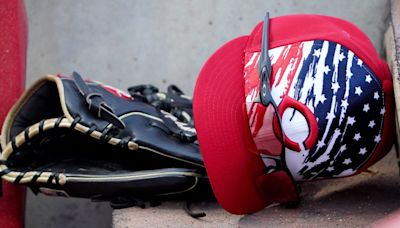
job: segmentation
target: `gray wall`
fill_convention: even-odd
[[[189,94],[192,94],[197,74],[207,58],[222,44],[237,36],[247,34],[251,31],[254,25],[262,19],[265,11],[270,11],[273,16],[295,13],[311,13],[332,15],[351,21],[360,27],[372,40],[378,50],[382,50],[382,38],[389,7],[387,0],[288,0],[250,1],[228,0],[214,1],[210,0],[186,1],[180,0],[116,1],[102,0],[95,1],[85,0],[78,1],[56,0],[26,0],[26,4],[29,22],[29,41],[27,79],[27,86],[41,76],[48,73],[60,73],[69,74],[75,70],[96,80],[104,82],[123,89],[134,84],[152,83],[162,88],[171,83],[176,84]],[[111,227],[111,211],[106,204],[91,203],[86,200],[55,198],[28,194],[26,218],[27,227]]]

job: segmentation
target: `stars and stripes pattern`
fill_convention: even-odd
[[[289,96],[304,104],[313,112],[318,123],[318,139],[316,144],[311,148],[307,150],[303,148],[300,152],[286,148],[285,152],[286,164],[296,180],[305,180],[353,175],[370,158],[381,139],[381,133],[385,111],[384,96],[380,81],[362,60],[344,46],[330,41],[317,40],[302,42],[272,49],[270,55],[273,66],[272,85],[272,94],[278,106],[283,96]],[[255,100],[259,92],[257,68],[259,53],[247,53],[245,57],[245,92],[247,105]],[[300,113],[293,111],[282,117],[282,127],[286,135],[290,135],[295,138],[304,139],[308,134],[308,127]]]
[[[338,44],[326,41],[314,41],[311,50],[315,55],[308,55],[303,61],[303,67],[298,76],[297,88],[301,88],[293,92],[296,98],[305,97],[306,104],[312,107],[318,120],[319,130],[318,146],[310,149],[304,157],[303,166],[295,172],[302,179],[310,179],[350,175],[355,173],[368,159],[381,139],[381,131],[385,109],[383,93],[380,82],[362,61],[353,52]],[[307,90],[301,90],[305,83],[315,84],[316,76],[318,71],[323,71],[323,77],[319,81],[322,85],[321,93],[315,93],[313,85]],[[315,67],[321,63],[326,66],[322,69]],[[325,100],[317,99],[322,96]]]

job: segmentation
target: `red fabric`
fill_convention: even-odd
[[[239,214],[264,208],[268,201],[266,197],[258,191],[257,184],[254,178],[263,175],[263,164],[258,154],[254,153],[247,153],[248,149],[256,151],[255,144],[246,145],[252,141],[245,112],[244,99],[243,77],[241,77],[243,70],[243,51],[247,42],[248,37],[240,37],[226,44],[215,53],[207,62],[200,73],[196,85],[194,97],[194,106],[195,122],[201,149],[214,193],[220,204],[229,212]]]
[[[260,22],[250,35],[237,38],[229,42],[216,51],[208,60],[201,71],[196,84],[193,105],[195,121],[200,146],[213,190],[219,202],[227,211],[237,214],[251,213],[261,209],[273,202],[284,202],[295,199],[294,187],[288,175],[283,175],[283,173],[264,175],[263,170],[264,165],[258,154],[250,133],[246,112],[244,93],[243,70],[244,52],[256,52],[260,51],[262,35],[262,27]],[[368,37],[354,25],[343,20],[331,17],[315,15],[290,15],[271,19],[270,30],[270,47],[272,48],[295,42],[320,39],[332,41],[342,44],[352,51],[369,66],[372,71],[381,79],[385,93],[385,98],[387,113],[384,118],[383,138],[371,159],[364,168],[378,160],[388,152],[393,142],[393,94],[390,73],[386,64],[379,57]]]
[[[27,31],[25,10],[24,5],[22,0],[0,0],[0,67],[0,101],[1,105],[0,112],[0,124],[2,125],[8,111],[22,93],[25,85],[25,76],[27,37]],[[16,228],[24,226],[25,192],[26,193],[25,187],[17,186],[9,183],[3,182],[3,195],[0,199],[0,227]]]
[[[276,171],[278,172],[271,173],[267,175],[263,175],[256,178],[256,182],[259,188],[263,194],[268,196],[267,204],[287,202],[293,202],[299,199],[297,194],[294,194],[297,192],[296,188],[292,183],[292,181],[285,171]]]

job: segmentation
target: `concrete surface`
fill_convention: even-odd
[[[26,4],[29,22],[29,40],[27,81],[28,85],[45,73],[60,73],[68,74],[75,70],[94,79],[122,88],[139,83],[152,83],[162,88],[171,83],[175,83],[188,93],[192,94],[196,77],[208,56],[224,43],[237,36],[249,33],[255,24],[259,22],[267,9],[274,16],[292,13],[313,13],[337,16],[353,22],[366,32],[378,49],[382,53],[382,37],[386,26],[389,4],[388,0],[310,0],[306,1],[296,0],[243,1],[235,0],[174,1],[170,0],[128,1],[86,0],[76,1],[26,0]],[[35,197],[29,193],[27,212],[27,227],[111,227],[111,211],[106,204],[89,204],[87,200],[64,199],[45,197]],[[277,226],[292,222],[306,221],[309,216],[318,217],[319,212],[309,206],[302,210],[282,212],[271,209],[240,219],[239,225],[263,225],[271,220],[283,223],[273,223]],[[319,205],[328,204],[332,214],[331,219],[337,219],[345,216],[347,212],[342,210],[335,211],[335,204],[341,208],[363,206],[361,197],[350,198],[350,204],[344,202],[347,194],[359,196],[357,192],[365,187],[371,191],[380,190],[377,186],[369,186],[367,182],[354,189],[349,187],[315,200],[311,205]],[[227,216],[218,209],[214,209],[221,213],[221,222],[229,226],[238,219]],[[136,223],[125,223],[126,226],[145,226],[145,220],[137,220]],[[384,187],[392,187],[396,184],[394,177]],[[253,224],[252,218],[262,217],[261,222]],[[175,207],[173,203],[167,205],[164,210],[168,211]],[[158,207],[154,213],[146,210],[140,212],[158,214]],[[211,203],[207,210],[218,207]],[[380,215],[387,213],[380,209]],[[315,224],[324,224],[315,220]],[[116,213],[115,218],[122,218]],[[275,214],[279,219],[270,216]],[[326,218],[320,221],[330,221]],[[168,224],[160,222],[161,226]],[[366,213],[360,209],[359,213]]]
[[[108,203],[94,203],[89,200],[85,199],[55,197],[51,197],[43,195],[35,195],[28,189],[26,211],[25,215],[27,228],[36,227],[57,228],[66,227],[71,228],[88,227],[94,227],[98,228],[105,227],[111,227],[112,219],[111,215],[112,210]]]
[[[318,227],[328,228],[333,227],[369,227],[374,223],[400,208],[400,178],[394,150],[390,154],[366,172],[356,176],[341,179],[310,182],[302,184],[302,201],[298,209],[289,209],[282,206],[272,206],[254,214],[243,216],[232,215],[227,213],[215,203],[207,202],[192,205],[194,210],[206,212],[207,216],[196,220],[185,214],[182,208],[182,203],[167,202],[158,207],[145,209],[137,208],[131,208],[115,211],[113,222],[115,228],[132,227],[245,227],[295,227],[299,228]]]
[[[393,87],[395,98],[395,102],[396,112],[400,114],[400,1],[391,0],[391,19],[388,27],[385,33],[384,40],[384,45],[386,53],[386,59],[389,64],[393,78]],[[400,146],[400,125],[399,127],[400,119],[400,115],[396,115],[397,142]]]

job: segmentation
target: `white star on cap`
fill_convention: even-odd
[[[348,117],[347,120],[347,124],[354,126],[352,125],[356,122],[355,117]]]
[[[365,147],[363,148],[361,148],[359,152],[359,154],[364,155],[367,151]]]
[[[368,127],[373,128],[375,126],[375,122],[373,119],[371,122],[370,120]]]
[[[375,136],[374,140],[377,144],[378,143],[381,141],[381,137],[382,136],[379,135]]]
[[[356,87],[355,88],[355,94],[359,95],[359,97],[362,93],[363,92],[360,86]]]
[[[334,167],[331,166],[327,168],[326,171],[330,172],[334,171]]]
[[[321,49],[315,49],[313,55],[313,56],[318,57],[320,57],[321,53]]]
[[[324,69],[323,70],[325,75],[329,73],[331,71],[328,65],[325,65]]]
[[[363,62],[360,58],[359,60],[358,58],[357,65],[362,66]]]
[[[326,119],[331,120],[335,118],[335,117],[334,113],[328,113],[326,117]]]
[[[377,100],[380,98],[379,94],[376,90],[376,92],[374,92],[374,99]]]
[[[349,79],[353,76],[353,73],[350,71],[348,71],[347,70],[346,75]]]
[[[326,100],[326,98],[324,94],[320,95],[322,96],[318,96],[316,97],[317,103],[316,101],[317,105],[319,103],[323,104]]]
[[[326,145],[323,141],[318,141],[317,146],[319,148],[321,148]]]
[[[338,57],[339,61],[342,61],[345,57],[343,53],[341,51]]]
[[[365,81],[368,83],[369,83],[373,80],[372,79],[370,75],[366,75],[366,77]]]
[[[355,134],[353,139],[357,141],[359,141],[360,137],[361,139],[361,134],[359,133],[357,133]]]
[[[331,89],[333,90],[333,93],[337,93],[337,92],[340,87],[338,83],[337,82],[333,82],[335,83],[332,83]]]
[[[364,112],[368,112],[370,110],[369,103],[365,104],[364,105],[363,110]]]
[[[349,103],[348,104],[347,100],[342,100],[341,105],[341,107],[346,108],[348,107]]]
[[[385,108],[382,108],[380,112],[381,115],[385,114]]]
[[[348,165],[353,162],[350,160],[352,159],[348,158],[344,160],[343,164]]]
[[[341,146],[339,151],[342,152],[343,152],[347,149],[346,144],[344,144]]]

